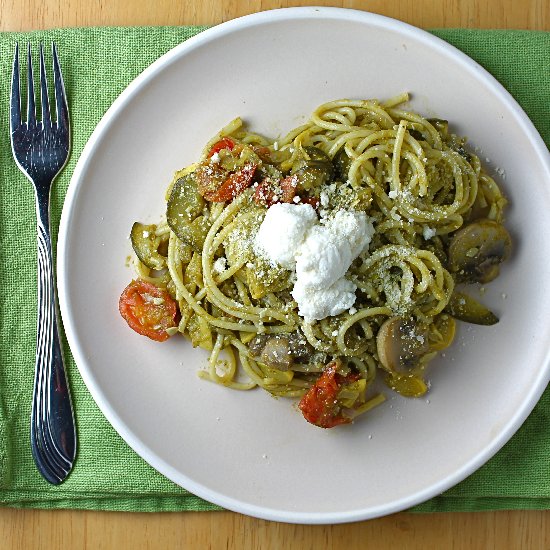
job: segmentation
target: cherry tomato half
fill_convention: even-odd
[[[302,398],[299,404],[299,407],[305,419],[309,422],[317,426],[324,428],[331,428],[338,425],[350,423],[351,419],[340,414],[340,406],[337,400],[337,396],[341,388],[342,384],[353,381],[357,379],[357,375],[351,374],[345,377],[337,373],[338,361],[331,361],[316,382]]]
[[[206,199],[212,202],[222,202],[231,201],[251,185],[256,169],[256,164],[246,164],[241,170],[231,173],[218,189],[213,192],[207,192],[203,195]]]
[[[160,342],[167,340],[169,336],[165,329],[177,326],[178,307],[176,303],[167,292],[148,282],[140,280],[134,280],[123,291],[119,300],[119,311],[130,327],[138,333]]]
[[[209,158],[213,156],[216,153],[224,149],[232,150],[235,146],[235,142],[231,138],[225,137],[219,141],[214,144],[210,150],[207,156]]]
[[[289,175],[275,184],[267,180],[260,182],[256,188],[254,195],[254,200],[257,204],[269,207],[278,202],[287,203],[292,203],[295,195],[298,182],[298,177],[295,175]]]

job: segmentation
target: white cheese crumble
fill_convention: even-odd
[[[213,271],[217,273],[222,273],[226,268],[227,263],[227,259],[224,257],[220,257],[214,262],[213,267]]]
[[[155,305],[161,305],[164,303],[164,299],[161,297],[156,297],[148,293],[145,293],[141,296],[143,297],[145,302],[147,303],[151,303]]]
[[[297,251],[310,227],[317,223],[317,216],[312,206],[308,204],[301,204],[277,203],[269,208],[256,236],[255,243],[258,252],[266,257],[274,265],[278,265],[292,270],[295,266],[295,258]]]
[[[429,240],[435,236],[436,234],[436,230],[424,224],[423,229],[423,236],[425,240]]]
[[[498,175],[504,179],[506,178],[506,174],[504,169],[500,167],[495,167],[495,171]]]
[[[255,245],[256,251],[267,258],[273,265],[279,265],[296,272],[296,279],[292,294],[299,307],[298,313],[308,322],[336,315],[350,309],[355,302],[356,285],[344,277],[353,260],[367,249],[374,233],[372,222],[364,212],[338,210],[330,217],[318,220],[315,210],[309,204],[274,204],[269,208],[256,236]]]
[[[310,322],[323,319],[329,316],[337,315],[350,308],[355,302],[356,297],[355,295],[356,285],[343,277],[327,288],[321,289],[316,289],[296,283],[291,294],[298,304],[299,308],[298,314],[303,316],[306,322]]]

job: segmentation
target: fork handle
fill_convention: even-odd
[[[49,219],[49,192],[39,190],[36,194],[38,262],[38,304],[36,360],[31,419],[31,445],[33,457],[39,471],[46,480],[56,485],[62,482],[72,469],[76,453],[76,434],[73,410],[66,374],[58,327],[58,317],[57,296],[54,278]]]

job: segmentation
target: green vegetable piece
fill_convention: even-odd
[[[177,228],[172,227],[177,237],[185,243],[191,246],[195,252],[202,253],[204,242],[210,226],[210,224],[205,216],[199,216],[189,223],[182,222],[178,224]]]
[[[177,244],[178,250],[178,254],[180,259],[183,264],[188,264],[192,259],[194,252],[191,246],[185,243],[178,239]]]
[[[131,229],[130,237],[132,246],[139,260],[148,268],[158,270],[163,269],[166,265],[166,258],[159,254],[157,250],[161,239],[155,233],[156,229],[156,225],[146,225],[139,222],[135,222]]]
[[[212,334],[208,324],[205,318],[194,313],[193,313],[190,318],[187,325],[187,332],[191,340],[193,347],[200,347],[209,351],[213,350],[213,343]]]
[[[419,131],[414,129],[410,129],[409,132],[410,136],[417,140],[424,140],[424,136],[423,136],[422,132]]]
[[[497,324],[499,319],[486,307],[470,296],[458,291],[454,291],[444,311],[456,319],[466,322],[485,326]]]
[[[471,162],[472,158],[471,154],[465,149],[465,138],[459,137],[454,134],[450,134],[447,138],[447,143],[450,148],[456,152],[463,158],[468,162]]]
[[[178,179],[173,186],[172,191],[168,200],[167,211],[167,217],[177,223],[179,217],[189,222],[196,218],[203,210],[205,202],[202,196],[198,193],[197,186],[192,174],[187,174]]]
[[[348,174],[352,163],[352,159],[348,156],[345,150],[345,147],[342,147],[336,154],[333,160],[334,168],[335,166],[336,176],[345,182],[348,178]]]
[[[252,262],[252,267],[247,267],[246,272],[247,282],[252,298],[257,299],[261,298],[271,292],[279,292],[290,287],[291,272],[279,266],[271,266],[267,261],[262,258],[256,257]]]
[[[292,168],[291,173],[297,174],[301,185],[306,191],[311,189],[320,187],[325,184],[330,183],[334,176],[334,167],[329,157],[320,149],[316,147],[305,147],[304,151],[308,158],[305,156],[297,161]]]
[[[436,129],[440,134],[444,139],[448,134],[448,125],[449,125],[447,120],[435,118],[430,118],[432,119],[427,119]]]
[[[184,278],[184,282],[191,282],[198,286],[203,286],[202,263],[202,258],[200,253],[194,253],[192,259],[186,268]]]
[[[242,265],[247,263],[255,257],[251,246],[243,246],[243,243],[249,242],[253,239],[265,216],[265,208],[261,206],[257,206],[253,201],[251,203],[243,207],[239,214],[234,219],[234,228],[227,236],[224,242],[225,256],[230,267],[238,264]]]
[[[366,383],[366,379],[360,379],[348,384],[344,384],[337,395],[337,399],[341,406],[347,408],[351,408],[365,401]]]
[[[460,156],[462,156],[467,162],[471,162],[472,158],[471,154],[467,151],[466,150],[463,145],[461,145],[456,148],[456,152],[458,152]]]
[[[205,202],[201,195],[198,193],[196,184],[191,174],[187,174],[176,181],[174,185],[167,204],[167,223],[181,241],[189,245],[197,252],[201,252],[209,226],[208,222],[204,217],[200,215],[204,207]]]
[[[390,388],[405,397],[417,398],[423,395],[428,391],[428,387],[424,380],[418,376],[414,375],[402,375],[389,373],[386,377],[384,381]]]

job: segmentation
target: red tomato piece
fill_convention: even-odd
[[[167,292],[148,282],[140,280],[134,280],[123,291],[119,300],[119,311],[130,327],[138,333],[160,342],[167,340],[169,336],[165,329],[177,326],[178,307],[176,303]]]
[[[281,202],[291,203],[296,193],[296,189],[298,184],[298,176],[294,175],[290,175],[281,180],[280,184],[282,192]]]
[[[215,193],[226,180],[230,172],[221,167],[219,164],[211,164],[207,162],[202,164],[195,170],[194,175],[197,185],[197,190],[204,198],[209,194]]]
[[[264,180],[258,184],[255,190],[254,195],[254,200],[256,204],[263,205],[268,207],[277,202],[275,193],[270,182]]]
[[[301,196],[300,199],[300,203],[304,204],[308,204],[312,206],[313,208],[317,210],[319,206],[320,202],[318,198],[309,196],[305,196],[305,197]]]
[[[254,195],[254,199],[256,203],[269,207],[278,202],[288,203],[292,203],[296,192],[296,188],[298,184],[298,177],[295,175],[290,175],[276,183],[273,183],[266,180],[260,182],[256,188]]]
[[[260,146],[252,146],[252,148],[256,154],[260,157],[262,161],[266,162],[270,162],[271,160],[271,152],[268,147]]]
[[[214,144],[210,150],[207,156],[209,158],[215,154],[223,149],[233,150],[235,143],[231,138],[225,137],[219,141]]]
[[[212,202],[224,202],[232,200],[236,197],[252,184],[252,180],[256,170],[256,165],[252,164],[247,164],[240,170],[230,174],[223,184],[214,192],[206,192],[203,197]]]
[[[338,425],[350,423],[351,419],[340,414],[340,407],[337,400],[337,396],[343,384],[357,380],[358,376],[353,373],[345,377],[337,373],[338,361],[336,360],[328,364],[322,374],[311,388],[302,398],[299,404],[299,407],[305,419],[309,422],[317,426],[324,428],[331,428]]]

